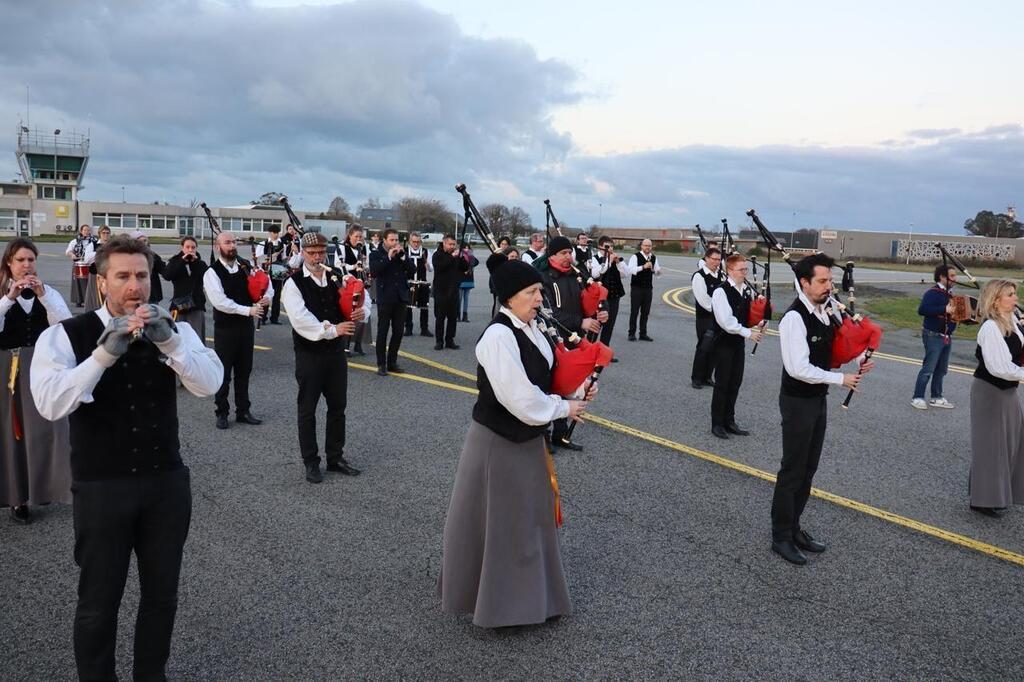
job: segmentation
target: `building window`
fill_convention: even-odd
[[[41,185],[37,187],[37,199],[54,199],[54,186],[47,186]]]
[[[122,228],[128,228],[135,229],[137,222],[137,216],[133,214],[129,215],[127,214],[123,216],[123,221]]]
[[[252,219],[248,218],[242,218],[241,221],[241,230],[245,232],[251,232],[252,230],[253,223]]]
[[[109,227],[114,228],[122,228],[122,218],[121,214],[107,214],[107,219],[106,223]]]
[[[16,226],[16,213],[14,209],[0,209],[0,232],[14,231]]]
[[[151,217],[148,215],[138,215],[138,229],[151,229]]]
[[[94,228],[98,228],[106,223],[106,213],[93,213],[92,220],[92,225]]]

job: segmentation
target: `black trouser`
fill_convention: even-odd
[[[449,345],[454,344],[457,326],[460,299],[458,292],[450,295],[439,296],[434,299],[435,335],[436,345]]]
[[[559,440],[563,438],[567,438],[569,421],[566,417],[562,419],[557,419],[552,421],[552,435],[551,433],[552,440]]]
[[[298,385],[297,406],[298,434],[300,451],[304,464],[319,463],[316,415],[316,411],[321,395],[325,398],[327,407],[326,418],[326,437],[324,450],[327,464],[338,462],[343,458],[346,428],[347,382],[347,360],[344,352],[314,352],[295,349],[295,374]]]
[[[253,363],[254,327],[252,320],[247,320],[245,325],[214,325],[214,349],[224,368],[224,376],[222,384],[215,396],[216,416],[227,416],[231,413],[228,401],[229,386],[233,377],[235,390],[235,415],[247,413],[251,406],[249,395],[249,380]]]
[[[610,346],[613,331],[619,309],[620,298],[608,298],[606,301],[606,308],[609,314],[608,321],[602,325],[600,337],[600,341],[606,345]]]
[[[715,385],[712,398],[712,426],[725,426],[735,423],[735,407],[743,377],[745,358],[745,347],[740,336],[723,333],[716,343],[714,351],[715,372]]]
[[[628,332],[629,336],[635,336],[637,329],[637,318],[639,314],[639,327],[641,336],[647,336],[647,324],[651,307],[653,295],[653,289],[648,289],[632,286],[630,293],[630,313],[629,328]]]
[[[696,328],[697,340],[690,380],[697,382],[704,383],[710,380],[715,366],[714,344],[702,343],[705,335],[715,328],[713,316],[709,317],[697,316],[696,321]]]
[[[800,528],[800,518],[810,494],[813,478],[819,463],[827,421],[827,397],[823,396],[805,398],[781,395],[779,401],[782,420],[782,459],[775,486],[771,510],[773,541],[789,540]]]
[[[354,347],[356,351],[362,352],[362,341],[366,331],[366,322],[357,322],[355,325],[355,329],[352,337],[345,337],[344,346],[346,350],[349,348],[350,344],[354,339]]]
[[[375,344],[376,348],[377,365],[391,367],[396,366],[398,354],[403,336],[407,305],[405,302],[383,303],[378,302],[377,306],[378,310],[378,322],[376,340]],[[388,344],[388,332],[389,328],[391,332],[391,340]]]
[[[429,332],[428,321],[428,307],[424,305],[419,308],[419,322],[421,332],[427,333]],[[414,308],[411,306],[407,309],[405,325],[405,333],[411,334],[413,330],[413,312]]]
[[[273,322],[278,322],[280,317],[281,297],[284,285],[287,280],[273,280],[274,291],[269,312],[269,319]],[[263,318],[265,322],[267,318],[267,313],[265,313]]]
[[[191,517],[190,471],[184,467],[175,471],[97,481],[74,481],[73,486],[74,556],[80,572],[74,627],[74,649],[78,675],[81,680],[116,680],[115,653],[118,614],[133,550],[136,557],[139,577],[140,597],[134,637],[134,679],[162,679],[169,652],[177,605],[177,593],[182,555]]]

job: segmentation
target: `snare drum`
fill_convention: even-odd
[[[272,263],[270,266],[270,277],[274,280],[282,280],[288,277],[290,271],[286,265],[279,263]]]
[[[76,279],[89,279],[89,265],[84,261],[76,261],[73,265],[73,277]]]

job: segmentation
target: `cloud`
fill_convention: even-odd
[[[131,201],[203,199],[210,203],[237,205],[268,191],[287,192],[300,208],[324,209],[338,193],[356,204],[369,195],[393,200],[406,193],[437,197],[458,208],[455,182],[466,182],[478,205],[500,201],[524,207],[540,225],[546,197],[568,224],[678,225],[683,220],[710,224],[722,216],[743,225],[745,209],[755,206],[769,224],[902,229],[912,221],[921,229],[954,232],[981,208],[999,209],[1018,198],[1018,179],[1024,172],[1024,128],[1012,123],[969,132],[953,128],[918,129],[874,147],[766,146],[747,148],[706,145],[597,156],[584,154],[551,123],[556,112],[581,100],[581,75],[562,61],[542,58],[522,41],[477,38],[463,32],[453,18],[408,0],[364,0],[333,6],[263,9],[240,0],[139,3],[126,0],[80,3],[36,0],[4,6],[5,36],[0,49],[0,121],[15,122],[25,106],[18,96],[31,74],[33,125],[92,131],[92,151],[84,197],[118,199],[123,184]],[[0,159],[8,158],[13,175],[13,136],[0,135]]]

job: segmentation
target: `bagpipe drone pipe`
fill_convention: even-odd
[[[881,327],[867,318],[855,312],[855,298],[854,265],[852,261],[848,261],[843,268],[842,286],[848,295],[848,305],[842,303],[836,294],[833,283],[833,291],[826,304],[826,309],[832,322],[833,332],[832,355],[831,367],[836,368],[863,355],[863,362],[857,373],[863,372],[863,363],[867,361],[880,346],[882,331]],[[780,254],[785,262],[796,272],[796,263],[789,252],[759,218],[753,208],[746,212],[757,228],[770,254],[774,251]],[[848,407],[854,392],[851,388],[843,403],[843,408]],[[796,284],[799,290],[799,279]]]

